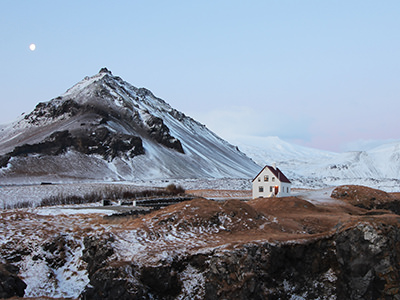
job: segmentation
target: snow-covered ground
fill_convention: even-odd
[[[36,207],[42,199],[54,196],[83,196],[95,192],[116,187],[117,184],[107,183],[66,183],[64,184],[38,185],[25,185],[3,186],[0,187],[0,208],[4,208],[11,207],[20,203],[29,203],[29,206]],[[122,184],[122,183],[117,186],[124,189],[130,189],[137,190],[141,189],[140,187],[132,184]]]
[[[272,236],[276,239],[279,234],[288,235],[289,241],[294,240],[292,234],[300,234],[302,240],[307,232],[293,220],[287,221],[287,203],[277,210],[283,215],[269,215],[275,210],[271,210],[260,218],[258,212],[262,210],[262,206],[256,206],[257,201],[253,201],[254,209],[248,203],[235,200],[224,202],[197,199],[189,202],[183,202],[135,219],[114,220],[102,217],[114,213],[112,208],[102,207],[98,204],[61,206],[0,210],[0,262],[13,261],[20,269],[19,275],[28,285],[25,291],[25,297],[44,297],[77,298],[89,283],[86,263],[82,258],[85,247],[85,237],[105,240],[111,235],[109,242],[114,251],[112,259],[123,262],[133,261],[137,264],[155,264],[192,253],[207,253],[219,249],[229,248],[234,243],[241,243],[242,239],[249,238],[252,242],[263,241]],[[116,186],[140,189],[150,186],[163,186],[173,183],[193,189],[208,189],[211,185],[224,190],[247,187],[248,180],[189,180],[173,181],[167,180],[146,182],[105,184],[99,183],[66,184],[42,186],[11,186],[2,188],[8,191],[9,199],[13,199],[12,191],[18,191],[19,195],[30,193],[25,199],[36,199],[56,193],[86,193],[105,186]],[[341,201],[330,198],[332,187],[318,190],[307,189],[294,189],[293,195],[319,205],[327,205]],[[288,202],[291,208],[297,209],[295,217],[309,221],[312,226],[313,218],[333,218],[332,224],[337,224],[336,216],[324,215],[314,216],[318,212],[297,203],[305,204],[300,199],[290,198]],[[203,275],[188,267],[181,277],[183,285],[182,299],[188,299],[188,295],[195,296],[190,290],[193,283],[200,285],[204,282]],[[240,235],[233,238],[235,232]],[[300,213],[306,213],[302,218]]]
[[[338,202],[338,200],[330,197],[332,193],[332,192],[335,187],[326,187],[328,188],[316,189],[296,189],[292,190],[292,195],[301,198],[310,202],[314,204],[327,204],[325,203],[331,204],[337,202]]]
[[[38,185],[22,185],[0,186],[0,209],[9,207],[13,207],[19,203],[29,203],[29,206],[36,207],[42,199],[54,196],[82,196],[101,191],[113,189],[114,188],[129,191],[138,191],[151,188],[160,187],[165,187],[170,184],[180,185],[186,190],[209,189],[240,190],[251,190],[251,183],[249,179],[234,179],[224,178],[222,179],[169,179],[147,180],[140,180],[133,182],[118,182],[114,183],[106,182],[66,183],[60,184]]]
[[[362,185],[390,192],[396,192],[400,191],[400,141],[391,142],[366,151],[351,151],[340,153],[331,152],[295,145],[284,141],[276,137],[266,137],[257,139],[257,145],[239,144],[239,148],[244,152],[258,164],[262,166],[275,163],[292,182],[295,187],[304,188],[321,188],[333,186],[353,184]]]

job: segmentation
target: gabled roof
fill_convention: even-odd
[[[257,175],[252,181],[252,182],[256,179],[257,179],[260,174],[266,169],[268,168],[271,172],[280,182],[291,183],[289,179],[283,174],[279,168],[275,168],[271,166],[266,165]]]

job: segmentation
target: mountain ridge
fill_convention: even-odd
[[[46,168],[37,164],[38,157],[51,166],[50,170],[63,178],[85,178],[97,180],[119,180],[164,178],[193,178],[250,177],[260,167],[235,147],[219,137],[200,123],[180,112],[145,88],[137,88],[114,75],[104,67],[98,74],[85,78],[70,88],[63,94],[47,102],[40,102],[31,113],[25,115],[10,125],[1,129],[0,146],[0,177],[2,181],[24,173],[24,165],[30,167],[25,172],[29,178],[45,178]],[[65,142],[62,148],[57,148],[52,152],[48,150],[53,137],[62,136]],[[87,172],[78,168],[82,154],[86,156]],[[57,171],[54,164],[59,164],[70,170]],[[104,173],[93,174],[90,169],[98,171],[104,167]],[[42,176],[36,173],[35,168],[41,172]],[[72,164],[68,167],[66,160]]]
[[[87,76],[59,96],[48,101],[38,103],[33,111],[22,115],[13,123],[0,126],[0,182],[4,184],[27,183],[45,181],[85,180],[110,181],[174,178],[253,178],[264,165],[276,163],[296,187],[322,187],[345,184],[360,184],[390,191],[398,190],[400,174],[400,142],[393,142],[364,151],[352,151],[337,153],[305,147],[285,142],[277,137],[256,138],[246,137],[233,145],[219,137],[204,125],[174,108],[145,88],[138,88],[120,78],[104,67],[94,76]],[[258,147],[250,146],[256,142]]]
[[[288,143],[276,137],[268,137],[258,140],[260,146],[249,146],[249,144],[238,144],[239,148],[260,165],[276,163],[289,178],[296,187],[302,187],[306,188],[313,187],[319,188],[329,186],[348,184],[359,184],[382,189],[388,191],[398,191],[398,187],[400,183],[400,141],[386,143],[365,151],[350,151],[339,153],[315,149]]]

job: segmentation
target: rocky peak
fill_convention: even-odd
[[[1,167],[5,167],[11,157],[24,156],[32,154],[47,155],[58,155],[66,152],[70,149],[86,154],[100,154],[107,160],[113,159],[118,156],[131,158],[145,153],[142,143],[143,138],[150,139],[163,146],[181,153],[185,153],[180,140],[171,135],[170,128],[163,122],[163,118],[153,113],[160,109],[160,104],[170,107],[165,102],[157,98],[148,90],[144,88],[137,89],[115,76],[106,68],[102,68],[98,74],[85,78],[70,89],[63,95],[46,102],[39,103],[33,112],[25,116],[23,122],[38,128],[52,124],[67,122],[71,123],[67,130],[53,132],[67,132],[69,138],[52,139],[53,133],[36,143],[26,143],[15,147],[13,151],[7,153],[2,159]],[[79,119],[79,125],[72,122],[73,119]],[[106,135],[97,134],[106,132]]]
[[[99,154],[104,160],[125,165],[123,169],[109,168],[109,164],[105,165],[106,171],[115,174],[120,178],[122,173],[126,177],[141,176],[141,173],[152,174],[162,174],[167,177],[176,176],[199,176],[199,168],[207,176],[246,176],[259,168],[242,153],[218,137],[196,121],[174,109],[162,99],[156,97],[150,90],[136,87],[114,75],[106,68],[102,68],[99,73],[81,80],[63,94],[47,102],[39,103],[35,109],[13,124],[9,131],[0,136],[0,173],[15,173],[28,175],[25,166],[21,172],[19,168],[38,157],[55,161],[63,160],[62,155],[73,154],[86,155],[86,159],[97,168]],[[63,140],[50,138],[54,132],[69,132],[68,138],[63,144],[55,145]],[[146,170],[130,158],[143,155],[141,159],[153,167]],[[93,172],[82,170],[85,176],[92,176]],[[77,172],[75,167],[71,172],[75,178]],[[137,170],[138,175],[130,170]],[[103,136],[104,131],[109,134]],[[124,163],[119,163],[121,158]]]
[[[110,75],[112,75],[112,72],[105,67],[104,67],[100,69],[99,74],[102,73],[106,73]]]

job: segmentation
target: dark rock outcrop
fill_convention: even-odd
[[[45,243],[44,243],[42,247],[46,254],[44,258],[48,266],[49,266],[54,269],[58,269],[65,265],[67,257],[70,253],[68,253],[68,242],[65,237],[66,236],[60,235],[59,235],[52,240]]]
[[[179,279],[179,273],[170,265],[140,267],[128,262],[112,262],[94,273],[90,278],[90,284],[82,294],[82,299],[160,299],[171,300],[176,298],[181,291],[181,283]]]
[[[394,213],[400,215],[400,200],[394,200],[387,203],[378,204],[376,207],[378,209],[384,209],[389,210]]]
[[[126,263],[121,263],[117,264],[112,264],[91,275],[91,285],[87,287],[80,297],[85,300],[91,299],[118,299],[122,300],[139,299],[152,299],[145,288],[136,280],[137,273],[135,274],[130,264]]]
[[[139,279],[143,286],[148,287],[148,290],[158,298],[172,299],[180,293],[181,289],[181,283],[178,277],[178,271],[169,265],[162,265],[160,266],[145,266],[139,270],[140,272],[140,277]]]
[[[7,154],[5,155],[0,156],[0,168],[6,167],[8,165],[9,161],[11,158],[11,156]]]
[[[131,158],[145,153],[143,147],[141,138],[139,137],[126,134],[112,132],[105,127],[99,127],[92,131],[82,129],[72,133],[67,130],[55,132],[43,141],[35,144],[27,144],[15,147],[13,151],[4,156],[0,157],[0,166],[5,167],[11,157],[26,156],[31,154],[50,155],[60,155],[70,149],[86,154],[97,154],[101,155],[106,159],[112,159],[119,155],[125,155]]]
[[[30,154],[55,155],[63,154],[72,144],[72,139],[71,135],[69,131],[63,131],[61,132],[55,132],[48,137],[48,138],[41,142],[36,144],[25,144],[21,146],[17,146],[9,155],[13,157],[20,156],[26,156]]]
[[[181,153],[184,153],[184,151],[180,141],[170,135],[170,131],[168,127],[165,125],[162,119],[154,116],[153,116],[146,120],[146,123],[148,127],[148,134],[155,140],[161,144],[167,147],[175,150]]]
[[[359,224],[354,228],[347,230],[338,236],[336,240],[337,262],[338,260],[340,273],[338,280],[338,299],[400,299],[400,233],[398,228],[390,225],[380,224],[371,224],[366,223]]]
[[[161,262],[157,265],[138,266],[133,262],[118,262],[106,263],[99,267],[90,269],[90,286],[83,294],[83,299],[114,299],[116,294],[122,299],[173,299],[179,295],[186,299],[197,296],[203,299],[286,299],[333,299],[349,299],[353,300],[366,299],[400,299],[400,231],[398,227],[381,223],[358,223],[357,225],[332,235],[303,241],[280,243],[252,243],[230,250],[214,250],[208,253],[178,257],[168,262]],[[185,273],[189,269],[202,278],[203,284],[199,279],[196,285],[187,288]]]
[[[23,297],[26,286],[26,284],[17,276],[18,270],[19,272],[18,268],[12,265],[8,264],[0,264],[0,298],[2,299],[9,298],[17,296],[19,297]]]
[[[87,269],[89,274],[89,278],[99,269],[103,268],[107,263],[109,257],[113,255],[114,251],[111,245],[113,241],[113,237],[109,237],[106,239],[99,239],[95,237],[85,237],[83,242],[85,247],[83,253],[82,258],[87,264]]]
[[[73,100],[69,99],[63,99],[59,97],[49,102],[42,102],[36,105],[35,109],[29,114],[24,117],[30,124],[35,125],[39,124],[41,119],[55,119],[63,115],[70,117],[77,115],[81,110],[81,106]]]
[[[112,75],[112,72],[105,67],[104,67],[100,69],[99,73],[106,73]]]
[[[360,224],[355,227],[333,236],[304,243],[295,243],[276,245],[267,244],[262,246],[249,245],[240,250],[212,257],[209,261],[209,269],[206,284],[205,299],[289,299],[292,295],[306,299],[330,299],[333,294],[338,299],[400,299],[398,295],[400,286],[399,275],[400,270],[399,263],[400,245],[398,241],[399,230],[394,228],[387,228],[382,223],[376,228],[370,224]]]

